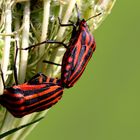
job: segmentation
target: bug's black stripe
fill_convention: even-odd
[[[0,96],[2,97],[2,98],[8,101],[9,100],[13,101],[14,102],[18,101],[23,98],[23,94],[22,96],[21,92],[14,93],[10,92],[7,93]],[[16,96],[16,95],[20,95],[21,96]],[[19,91],[19,90],[18,89],[18,91]]]
[[[6,94],[2,96],[3,98],[4,99],[8,101],[8,100],[12,100],[14,102],[18,101],[24,97],[15,97],[14,94],[12,96],[8,94]]]
[[[8,108],[6,109],[10,111],[8,112],[23,112],[25,110],[25,106],[21,104],[15,104],[17,105],[12,104],[4,103],[4,107]]]
[[[81,45],[85,45],[86,43],[86,32],[83,30],[81,34],[82,34],[81,43]]]
[[[0,104],[4,104],[2,105],[7,104],[8,104],[12,106],[15,105],[15,106],[19,105],[20,106],[23,102],[24,104],[24,98],[22,97],[23,98],[18,98],[18,100],[14,100],[10,98],[6,98],[9,96],[5,97],[7,96],[3,96],[3,99],[1,103],[0,101]],[[14,97],[14,99],[15,99],[15,98]]]
[[[56,103],[53,102],[48,104],[42,105],[44,106],[38,107],[40,108],[35,111],[38,112],[46,109],[48,109],[57,103],[61,98],[61,96],[56,98],[58,99],[54,102]]]
[[[91,42],[93,39],[92,35],[88,32],[87,35],[88,33],[89,39],[87,44],[88,46],[92,43]]]
[[[37,112],[44,111],[42,110],[48,109],[54,105],[55,104],[51,104],[47,105],[44,105],[46,106],[41,107],[35,111]],[[57,102],[56,101],[56,103],[57,103]]]
[[[81,40],[81,44],[76,44],[79,45],[80,45],[81,48],[79,53],[77,52],[77,50],[78,52],[77,47],[80,47],[78,46],[74,46],[73,50],[70,51],[65,52],[67,53],[68,52],[70,54],[71,52],[71,57],[73,58],[72,65],[71,69],[69,71],[69,75],[68,75],[65,77],[63,77],[63,73],[64,75],[66,73],[66,69],[65,67],[63,71],[62,69],[62,77],[61,76],[63,83],[62,81],[63,85],[63,86],[68,87],[70,78],[72,74],[76,71],[80,64],[82,60],[81,61],[83,54],[84,56],[84,54],[86,50],[85,42],[86,40],[86,32],[84,31],[82,31]],[[77,61],[76,59],[76,66],[74,66],[74,61],[77,55],[78,53],[79,54],[78,59]],[[84,45],[81,47],[81,46],[83,43]],[[62,68],[63,70],[63,67]]]
[[[91,57],[93,52],[92,49],[93,48],[90,48],[87,54],[83,60],[83,61],[79,69],[78,70],[75,74],[73,79],[71,79],[69,84],[72,85],[78,80],[84,71],[86,67],[87,63],[87,61],[89,61]]]
[[[61,94],[57,96],[56,96],[54,100],[49,102],[48,104],[44,103],[46,104],[40,106],[39,104],[39,106],[36,111],[36,112],[41,111],[45,109],[47,109],[51,107],[57,103],[62,97],[62,94]],[[55,99],[55,103],[54,101]]]
[[[56,95],[56,96],[51,98],[47,100],[47,99],[43,102],[37,102],[39,103],[35,105],[30,107],[27,105],[26,108],[27,113],[29,111],[33,111],[37,110],[37,108],[42,106],[43,105],[50,103],[56,99],[58,97],[62,95],[63,91],[61,90],[60,89],[60,93]],[[54,92],[54,94],[55,94],[55,93]]]
[[[75,70],[76,71],[79,66],[81,62],[82,60],[83,62],[82,58],[85,53],[86,49],[86,46],[84,45],[82,45],[80,51],[80,52],[76,65],[73,70],[73,74]]]
[[[5,89],[7,90],[7,91],[12,94],[19,94],[20,93],[20,89],[11,87]]]
[[[13,111],[12,109],[11,113],[16,117],[20,117],[19,118],[31,113],[36,112],[42,111],[51,107],[59,101],[57,100],[60,100],[62,96],[63,91],[60,93],[58,93],[60,94],[52,98],[48,104],[46,103],[40,104],[35,107],[34,105],[31,109],[31,107],[27,108],[22,111]],[[56,100],[54,103],[53,100]]]
[[[70,58],[71,56],[73,60],[70,64],[68,62],[68,64],[64,65],[64,67],[62,67],[61,78],[63,85],[64,86],[65,86],[64,82],[65,83],[64,81],[66,80],[67,82],[70,77],[72,72],[71,70],[66,70],[66,66],[69,64],[70,66],[71,64],[71,68],[75,67],[74,66],[74,61],[76,54],[77,49],[75,46],[70,55]],[[67,61],[67,60],[68,59],[64,60]],[[65,75],[66,75],[66,76],[65,77]]]
[[[74,47],[70,55],[71,58],[72,56],[73,61],[71,63],[71,68],[75,67],[74,66],[74,61],[76,58],[75,59],[77,52],[77,47]],[[69,77],[67,78],[70,78],[71,73],[73,72],[69,70]]]
[[[46,91],[46,94],[41,96],[36,96],[38,97],[28,100],[26,100],[26,101],[19,104],[18,103],[18,107],[17,104],[16,102],[10,102],[9,99],[5,98],[4,99],[6,103],[10,105],[10,107],[12,107],[14,109],[18,108],[16,107],[20,108],[21,107],[27,105],[25,106],[30,105],[34,103],[38,102],[43,99],[46,98],[48,98],[56,92],[60,90],[62,90],[61,86],[60,88],[59,88],[54,91],[47,93],[47,91],[45,88],[42,92],[45,91]],[[22,102],[23,98],[21,98],[17,101],[20,101],[21,100]],[[32,92],[33,93],[29,95],[36,95]],[[41,92],[38,92],[37,94],[36,92],[37,95]]]
[[[78,75],[73,79],[69,81],[69,87],[72,87],[81,76],[82,75],[85,68],[82,69],[79,73],[78,72],[76,73]],[[78,73],[78,74],[77,73]]]
[[[22,91],[24,92],[24,96],[28,96],[31,95],[42,92],[49,89],[51,87],[49,86],[54,86],[56,84],[51,83],[47,83],[46,86],[44,82],[43,85],[44,83],[44,87],[40,87],[39,89],[27,90]],[[41,85],[41,84],[40,83],[40,85]]]
[[[80,48],[80,52],[78,54],[78,59],[76,61],[76,65],[74,66],[72,70],[72,75],[71,76],[74,78],[77,78],[73,76],[73,74],[75,74],[77,70],[78,70],[80,65],[81,65],[81,61],[83,61],[83,56],[85,55],[87,46],[86,47],[87,39],[86,41],[88,34],[84,31],[82,31],[81,35],[82,33],[81,37],[82,36],[81,40],[81,44],[77,44],[78,46],[76,47]],[[84,43],[83,45],[83,41],[85,39]],[[77,53],[76,54],[77,56]]]
[[[17,104],[19,105],[15,104],[7,104],[5,103],[4,105],[11,113],[14,112],[17,114],[24,113],[26,111],[28,115],[31,110],[36,110],[37,107],[46,103],[48,103],[54,100],[55,100],[56,97],[62,95],[63,91],[62,89],[58,91],[62,91],[58,94],[56,94],[55,98],[53,95],[53,98],[50,98],[48,101],[46,97],[46,100],[43,102],[37,102],[39,103],[33,106],[29,107],[28,106],[26,103],[26,102],[22,104]],[[56,93],[55,91],[54,95],[55,93]]]
[[[88,60],[89,62],[89,58],[93,55],[93,51],[92,47],[90,48],[89,49],[87,55],[86,55],[84,60],[83,61],[82,66],[84,66],[84,65]],[[94,45],[93,44],[93,46],[94,46]]]
[[[4,102],[8,104],[14,108],[18,107],[17,106],[17,104],[19,108],[20,107],[25,103],[23,101],[23,97],[16,97],[14,96],[15,94],[12,95],[11,93],[7,94],[4,94],[2,95],[3,99]],[[37,90],[33,90],[31,93],[30,91],[28,95],[34,95],[39,93],[45,91],[47,92],[50,87],[49,88],[47,87],[45,88],[44,88]],[[49,93],[45,93],[47,94],[40,97],[36,97],[38,98],[33,100],[35,101],[36,99],[36,101],[40,100],[45,97],[46,98],[52,95],[53,94],[55,93],[53,92],[57,92],[57,90],[62,89],[61,87],[59,88],[58,89],[54,91]],[[27,96],[27,92],[29,91],[25,91],[19,90],[21,91],[20,93],[16,93],[16,94],[20,94],[22,92],[23,93]],[[31,101],[30,99],[29,104],[32,103],[32,99]],[[23,103],[17,103],[17,100],[19,102],[23,102]],[[17,90],[16,88],[15,90]]]
[[[46,99],[53,95],[57,92],[63,89],[60,87],[55,90],[50,92],[49,93],[46,89],[45,91],[47,92],[45,94],[41,96],[37,96],[36,98],[33,98],[29,100],[26,100],[25,105],[26,103],[26,106],[33,104],[40,101],[44,99]],[[37,94],[37,93],[36,92],[36,94]]]

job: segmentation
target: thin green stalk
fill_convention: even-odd
[[[48,0],[44,0],[43,3],[44,7],[43,5],[44,9],[43,7],[44,11],[43,9],[43,15],[42,28],[42,32],[41,36],[40,41],[41,42],[47,39],[48,28],[49,22],[50,8],[50,2],[52,1]],[[40,46],[39,49],[39,55],[42,56],[44,54],[45,50],[45,45],[47,44],[44,44]],[[43,67],[41,59],[37,65],[37,70],[35,71],[40,72],[41,71]]]
[[[16,127],[12,129],[1,134],[0,135],[0,139],[4,138],[5,137],[18,131],[26,127],[28,127],[28,126],[38,122],[45,117],[42,117],[40,118],[35,121],[31,122],[27,124],[22,125],[18,127]]]
[[[30,3],[29,1],[25,3],[25,6],[23,16],[24,14],[23,21],[23,27],[24,25],[23,29],[22,36],[21,48],[25,48],[29,46],[29,37],[30,21]],[[25,50],[21,51],[20,67],[19,70],[19,79],[20,83],[24,83],[26,74],[27,63],[28,59],[28,50],[26,51]]]
[[[42,27],[42,31],[40,41],[41,42],[47,39],[48,28],[49,22],[50,8],[50,2],[52,1],[48,0],[44,0],[43,6],[44,4],[43,8],[44,6],[43,10],[44,8],[43,12],[43,16]],[[39,52],[41,56],[44,54],[45,49],[45,45],[44,45],[39,48]]]

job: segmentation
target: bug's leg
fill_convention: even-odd
[[[62,26],[74,26],[75,27],[76,26],[73,21],[69,20],[70,23],[68,24],[62,24],[59,17],[58,16],[59,25]]]
[[[34,45],[28,46],[30,47],[23,48],[19,48],[22,50],[28,50],[37,46],[47,43],[47,41],[43,41],[43,42],[38,43]]]
[[[16,49],[14,61],[13,71],[14,73],[15,84],[18,85],[18,79],[17,72],[16,63],[18,52],[19,47],[18,49],[17,39],[15,42],[16,44]]]
[[[40,72],[41,73],[38,73],[30,79],[27,83],[30,85],[35,85],[43,83],[45,80],[46,82],[47,76]]]
[[[32,45],[30,46],[25,48],[21,48],[21,50],[28,50],[37,46],[47,43],[54,44],[54,43],[57,44],[63,45],[67,50],[68,46],[62,42],[51,40],[47,40],[42,42],[41,42],[34,45]]]
[[[63,45],[67,50],[68,46],[62,42],[58,41],[51,40],[47,40],[46,43],[51,43],[54,44],[52,43]]]
[[[4,88],[5,90],[6,86],[4,80],[3,72],[0,64],[0,68],[1,76]]]
[[[54,64],[52,65],[63,66],[61,64],[57,64],[57,63],[45,60],[43,60],[43,63]]]

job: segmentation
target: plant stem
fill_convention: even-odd
[[[65,48],[62,46],[63,47],[56,48],[52,53],[50,60],[51,62],[55,62],[59,64],[62,60],[64,52],[65,52]],[[70,0],[68,4],[67,9],[63,17],[62,23],[65,23],[66,24],[71,16],[73,8],[75,7],[76,0]],[[63,35],[66,29],[66,27],[60,27],[58,32],[56,40],[59,41],[61,41],[63,37]],[[53,73],[54,74],[50,76],[55,77],[60,71],[60,67],[57,67]],[[52,70],[52,66],[50,65],[48,65],[47,70],[47,75],[49,75],[49,77]]]
[[[24,48],[29,46],[29,37],[30,21],[30,3],[29,1],[25,3],[24,13],[23,16],[24,14],[23,19],[23,25],[22,40],[22,44],[21,48]],[[23,83],[25,81],[26,71],[28,59],[28,51],[23,50],[22,52],[21,50],[21,57],[19,71],[19,79],[20,83]],[[17,125],[18,123],[18,126],[25,124],[26,124],[31,116],[29,115],[27,116],[26,116],[23,118],[18,120]],[[21,135],[22,131],[22,130],[19,131],[15,133],[17,134],[11,135],[12,136],[7,139],[9,140],[15,140]],[[15,120],[16,122],[16,119]]]
[[[22,39],[22,43],[21,41],[22,45],[21,48],[25,48],[29,46],[29,37],[30,21],[30,3],[29,1],[25,3],[24,14],[23,20],[23,24],[24,28],[23,26]],[[24,49],[22,52],[21,50],[21,57],[19,71],[19,79],[20,83],[24,83],[26,74],[27,63],[28,59],[28,50],[25,51]]]
[[[41,36],[40,41],[41,42],[47,39],[47,35],[49,22],[50,8],[50,0],[44,0],[43,6],[44,4],[43,17],[42,28],[42,32]],[[43,46],[42,44],[40,48],[39,46],[39,56],[42,56],[44,54],[45,50],[45,45],[47,44],[43,44]],[[42,60],[42,58],[37,65],[37,70],[35,71],[39,72],[43,69]]]
[[[5,81],[7,78],[6,79],[7,70],[9,62],[10,48],[11,36],[5,36],[5,41],[3,54],[2,61],[2,69],[4,76]],[[9,34],[11,33],[12,21],[11,5],[11,0],[7,0],[5,4],[5,34]],[[6,111],[2,126],[1,127],[1,132],[4,132],[10,129],[13,122],[14,117],[9,113],[7,112],[9,111]],[[2,94],[3,92],[3,85],[4,84],[0,83],[1,87],[0,88]]]
[[[4,43],[5,41],[3,55],[1,64],[4,78],[6,82],[7,77],[6,79],[7,70],[9,63],[10,47],[11,40],[11,36],[5,36]],[[10,6],[11,0],[7,0],[7,2],[5,4],[5,34],[11,34],[12,20],[11,5]],[[3,85],[4,84],[0,83],[1,87],[0,88],[0,93],[3,93]]]

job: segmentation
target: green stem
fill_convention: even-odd
[[[29,37],[30,21],[30,2],[28,2],[30,1],[26,2],[24,10],[23,24],[24,28],[23,26],[22,39],[22,43],[21,41],[22,45],[21,48],[25,48],[29,46]],[[24,83],[26,75],[26,71],[28,58],[28,49],[27,51],[23,50],[22,52],[21,50],[21,57],[20,64],[21,64],[19,68],[19,79],[20,83]]]
[[[42,32],[41,36],[40,41],[41,42],[47,39],[47,35],[49,22],[50,8],[50,0],[44,0],[43,6],[44,4],[43,17],[42,28]],[[42,56],[44,54],[45,50],[45,45],[47,44],[43,44],[43,46],[42,44],[40,48],[39,46],[39,55]],[[37,65],[37,72],[40,72],[42,69],[43,67],[41,59]]]

